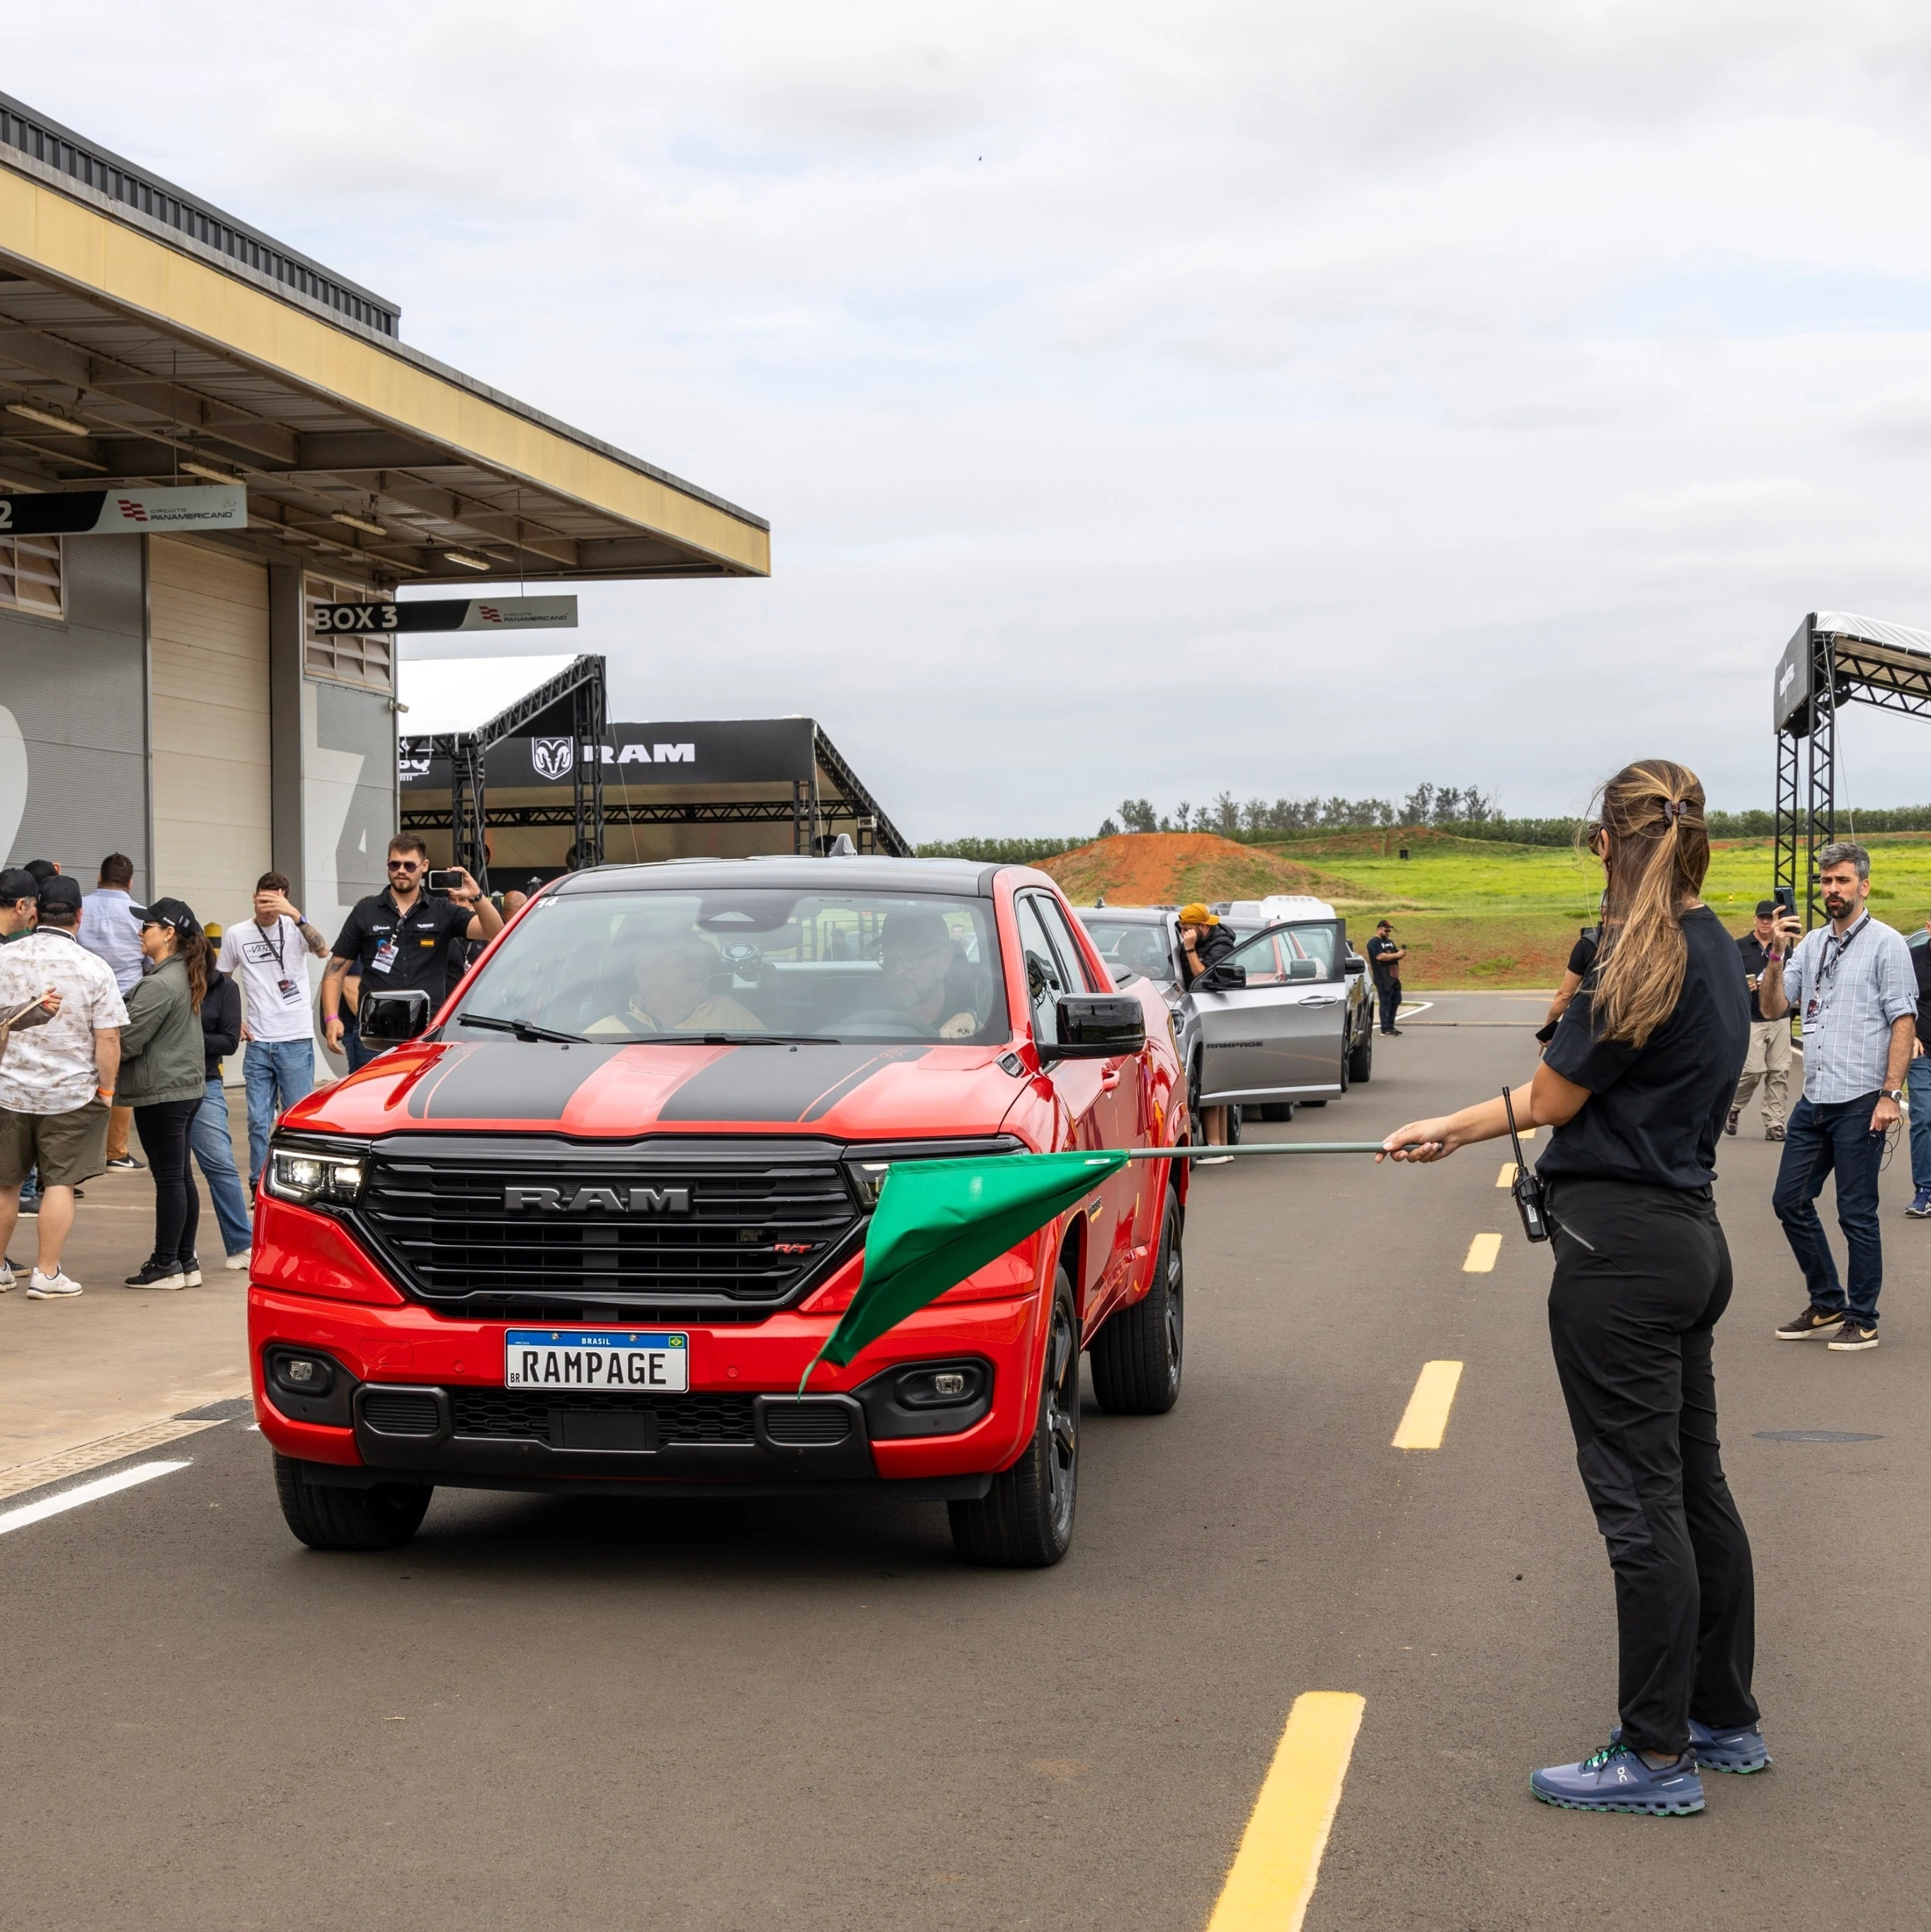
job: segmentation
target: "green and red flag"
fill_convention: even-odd
[[[897,1162],[890,1167],[867,1232],[863,1280],[851,1304],[800,1380],[800,1393],[820,1359],[845,1366],[869,1343],[1074,1206],[1127,1163],[1127,1152],[1108,1150]]]

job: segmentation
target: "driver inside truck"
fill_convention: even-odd
[[[969,1038],[980,1027],[974,999],[972,969],[953,941],[942,917],[935,911],[902,909],[890,912],[885,922],[881,948],[882,969],[879,986],[882,1005],[904,1014],[941,1040]]]
[[[767,1030],[764,1022],[727,992],[716,990],[726,971],[713,946],[694,934],[652,935],[644,940],[636,956],[634,969],[636,989],[623,1012],[607,1016],[584,1029],[588,1035],[725,1032],[761,1033]]]

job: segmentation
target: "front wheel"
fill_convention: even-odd
[[[1116,1310],[1104,1324],[1089,1352],[1094,1388],[1101,1406],[1112,1413],[1162,1414],[1173,1408],[1180,1392],[1184,1336],[1184,1273],[1182,1254],[1181,1211],[1177,1193],[1169,1190],[1152,1284],[1140,1300]]]
[[[1001,1568],[1044,1568],[1058,1563],[1071,1546],[1077,1497],[1080,1351],[1071,1280],[1063,1263],[1057,1274],[1035,1431],[1026,1450],[1011,1468],[995,1476],[984,1498],[948,1503],[949,1520],[956,1550],[965,1561]]]
[[[303,1478],[299,1462],[276,1454],[273,1460],[277,1492],[286,1523],[297,1539],[314,1550],[373,1551],[395,1548],[412,1539],[422,1521],[432,1495],[431,1485],[395,1484],[362,1489],[313,1484]]]

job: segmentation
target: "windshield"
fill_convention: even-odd
[[[698,1036],[845,1040],[1004,1041],[1010,1037],[991,902],[904,893],[808,892],[745,888],[549,896],[531,910],[470,984],[444,1036],[476,1041],[509,1036],[503,1024],[606,1042]]]
[[[1143,922],[1110,921],[1083,913],[1080,920],[1117,984],[1125,974],[1138,974],[1161,984],[1174,984],[1176,974],[1164,926]]]

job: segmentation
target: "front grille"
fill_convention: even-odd
[[[455,1436],[494,1439],[552,1441],[552,1413],[654,1414],[659,1445],[749,1443],[754,1440],[752,1399],[749,1396],[705,1392],[656,1396],[585,1392],[561,1394],[504,1388],[457,1388],[449,1390]]]
[[[827,1446],[842,1442],[850,1435],[853,1426],[851,1412],[839,1403],[807,1401],[799,1402],[767,1402],[764,1414],[765,1429],[771,1442],[788,1447]]]
[[[821,1142],[796,1152],[767,1141],[746,1150],[599,1148],[524,1142],[486,1146],[438,1137],[376,1153],[358,1219],[413,1293],[428,1303],[498,1316],[518,1306],[546,1311],[649,1308],[671,1318],[707,1306],[740,1320],[788,1304],[815,1274],[852,1245],[860,1216],[837,1158]],[[634,1188],[658,1199],[689,1200],[688,1213],[506,1208],[505,1190],[553,1189],[566,1204],[585,1188],[628,1203]]]
[[[434,1396],[427,1393],[370,1388],[364,1394],[362,1411],[363,1419],[371,1429],[389,1436],[429,1436],[436,1434],[440,1422],[437,1403]]]

